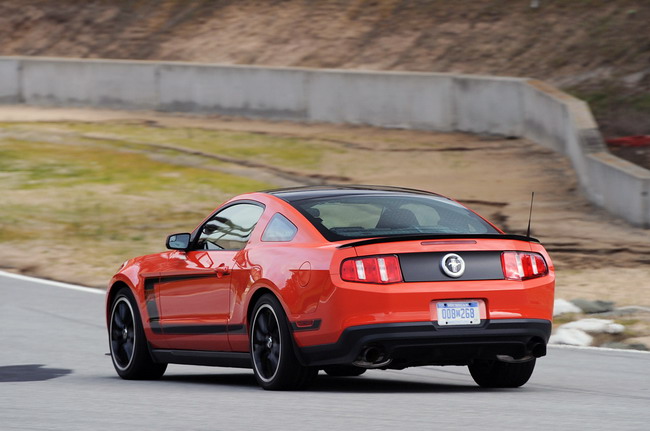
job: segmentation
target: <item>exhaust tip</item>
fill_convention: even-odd
[[[533,356],[537,358],[544,356],[545,356],[547,351],[546,346],[544,343],[535,343],[531,346],[530,351],[532,355]]]
[[[370,346],[363,349],[358,358],[352,364],[359,367],[366,368],[380,368],[385,366],[391,363],[392,359],[388,358],[385,352],[379,347],[374,346]]]
[[[366,349],[365,350],[361,356],[363,360],[370,363],[374,363],[378,361],[382,355],[381,356],[381,352],[378,348],[374,347],[370,347]]]

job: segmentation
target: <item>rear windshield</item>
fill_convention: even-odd
[[[442,197],[433,196],[391,195],[361,195],[314,198],[291,202],[329,241],[390,236],[432,234],[498,234],[499,232],[481,218],[458,203]]]

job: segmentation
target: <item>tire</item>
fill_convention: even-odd
[[[351,365],[334,365],[330,366],[324,367],[324,371],[330,376],[335,377],[354,377],[359,376],[365,373],[367,369]]]
[[[477,362],[469,366],[470,373],[474,380],[479,386],[487,388],[514,388],[522,386],[528,381],[532,374],[535,366],[536,360],[533,358],[532,360],[520,363],[508,363],[497,360],[493,360]]]
[[[261,387],[267,390],[293,390],[305,388],[313,382],[319,372],[317,368],[302,366],[297,359],[294,350],[293,339],[288,327],[286,316],[278,300],[272,294],[264,294],[256,303],[253,311],[249,334],[251,359],[256,380]]]
[[[136,301],[130,289],[124,288],[117,292],[112,302],[109,324],[109,345],[111,358],[117,374],[124,379],[131,380],[151,380],[160,378],[167,368],[167,364],[156,363],[151,356],[146,339]]]

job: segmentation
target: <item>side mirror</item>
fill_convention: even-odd
[[[166,242],[166,247],[171,250],[180,250],[185,251],[189,249],[191,234],[189,233],[179,233],[173,234],[168,236]]]

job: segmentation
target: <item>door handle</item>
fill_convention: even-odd
[[[230,275],[230,271],[229,267],[224,264],[220,264],[216,269],[216,274],[218,278],[220,278],[226,275]]]

